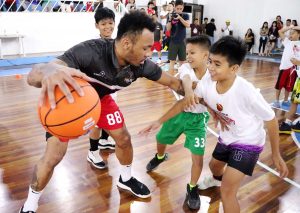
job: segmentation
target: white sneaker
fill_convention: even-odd
[[[201,180],[198,188],[201,190],[204,190],[208,188],[214,187],[215,186],[220,187],[221,185],[221,181],[217,180],[212,176],[206,176],[202,181]]]
[[[112,137],[108,137],[107,141],[106,139],[101,139],[100,138],[99,143],[98,147],[101,149],[110,149],[115,150],[115,142]]]
[[[156,62],[156,64],[160,64],[162,62],[161,59],[158,59]]]
[[[88,154],[87,159],[95,168],[102,169],[106,168],[106,163],[105,163],[100,155],[99,150],[95,150],[97,151],[89,151]]]

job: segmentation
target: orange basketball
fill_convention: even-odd
[[[84,96],[79,96],[75,90],[69,86],[70,91],[74,98],[74,103],[69,104],[65,96],[57,86],[55,90],[56,109],[51,109],[49,101],[47,99],[45,104],[41,107],[39,107],[38,111],[41,122],[46,131],[55,136],[61,139],[69,139],[76,138],[86,133],[95,126],[98,121],[100,117],[101,109],[101,105],[99,97],[95,89],[87,82],[79,78],[74,78],[84,91]]]

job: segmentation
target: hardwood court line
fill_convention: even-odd
[[[257,161],[257,165],[258,165],[278,177],[280,177],[278,172],[261,162],[259,161]],[[284,178],[282,179],[294,186],[298,188],[299,189],[300,189],[300,185],[294,181],[288,178]],[[219,136],[218,134],[209,127],[207,127],[207,130],[212,134],[218,138]],[[172,90],[173,93],[177,101],[178,100],[180,99],[180,98],[178,94],[174,91]]]

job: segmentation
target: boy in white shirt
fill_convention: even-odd
[[[186,137],[184,146],[190,150],[192,154],[192,160],[191,177],[190,182],[187,186],[186,201],[190,209],[200,209],[200,196],[199,198],[197,183],[202,170],[204,152],[206,140],[206,131],[209,115],[205,106],[198,104],[192,109],[184,109],[187,98],[192,99],[191,102],[198,102],[195,98],[192,88],[192,82],[202,82],[202,80],[208,77],[207,66],[207,62],[209,53],[210,41],[207,35],[203,35],[185,39],[186,40],[187,59],[188,63],[184,63],[179,69],[180,78],[185,84],[185,91],[190,91],[185,93],[185,99],[181,99],[177,104],[158,120],[140,132],[144,135],[150,131],[158,129],[163,122],[163,125],[156,137],[157,141],[157,152],[152,160],[146,166],[147,171],[150,172],[156,168],[168,158],[168,153],[165,153],[166,146],[169,145],[174,144],[181,134],[185,133]],[[175,113],[179,115],[174,116]]]
[[[274,102],[274,106],[280,108],[280,104],[279,100],[280,94],[282,88],[285,88],[285,93],[284,100],[282,103],[283,106],[289,106],[290,104],[288,100],[289,94],[293,89],[295,81],[296,81],[297,75],[295,68],[295,65],[291,62],[291,58],[295,57],[295,53],[293,49],[296,41],[299,41],[300,35],[300,30],[299,32],[300,27],[288,26],[290,27],[285,27],[278,31],[280,38],[283,40],[282,43],[284,45],[284,49],[279,69],[280,69],[280,72],[278,76],[277,82],[275,86],[276,92],[276,101]],[[286,37],[285,33],[287,32],[290,31],[290,33],[289,37]]]
[[[272,157],[274,164],[279,172],[281,177],[286,177],[288,173],[288,169],[279,152],[279,134],[277,129],[278,123],[274,112],[257,89],[249,82],[243,78],[238,76],[237,72],[247,52],[246,46],[242,41],[230,36],[225,36],[218,41],[211,47],[208,68],[211,78],[202,84],[199,84],[195,90],[196,95],[203,98],[206,103],[210,107],[227,121],[229,131],[224,131],[220,130],[219,140],[212,155],[213,157],[209,164],[212,176],[206,178],[199,185],[199,189],[204,189],[214,186],[221,186],[221,196],[225,213],[229,212],[231,213],[240,212],[240,208],[236,195],[242,181],[246,175],[251,176],[257,161],[265,143],[266,133],[264,129],[264,120],[267,128],[272,150]]]
[[[225,213],[233,213],[240,212],[240,207],[236,196],[240,185],[246,174],[251,176],[265,142],[266,133],[264,129],[264,120],[267,128],[272,150],[272,159],[282,178],[287,176],[288,169],[279,152],[279,142],[278,123],[274,112],[257,89],[249,82],[236,74],[247,52],[247,47],[242,41],[230,36],[225,36],[212,45],[210,52],[208,68],[210,76],[196,86],[195,93],[198,97],[202,97],[209,107],[221,116],[227,121],[228,131],[220,129],[218,142],[213,152],[209,166],[213,176],[206,177],[199,185],[199,189],[206,189],[215,186],[221,186],[221,197]]]

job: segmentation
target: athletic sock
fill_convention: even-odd
[[[162,160],[165,156],[165,154],[164,154],[161,156],[160,157],[157,153],[157,159]]]
[[[213,178],[219,181],[223,181],[222,180],[223,175],[219,176],[217,176],[213,175]]]
[[[100,139],[102,139],[107,140],[109,136],[109,135],[106,131],[102,129],[102,131]]]
[[[42,193],[42,191],[38,192],[33,190],[30,185],[28,195],[26,202],[24,204],[23,208],[23,212],[32,211],[36,212],[36,211],[38,207],[38,202],[40,197]]]
[[[94,151],[98,150],[98,145],[99,139],[95,140],[90,138],[90,151]]]
[[[121,165],[120,168],[120,172],[123,183],[124,182],[128,181],[132,176],[131,175],[131,165]]]
[[[189,183],[189,187],[191,191],[196,185],[193,185]]]

